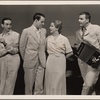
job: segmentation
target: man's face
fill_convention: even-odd
[[[89,21],[89,19],[86,19],[86,15],[84,13],[83,15],[79,15],[79,17],[78,21],[81,27],[87,26],[86,25]]]
[[[37,20],[37,28],[42,28],[44,24],[45,20],[45,18],[41,16],[40,20]]]
[[[3,25],[2,23],[1,25],[5,31],[9,32],[12,26],[12,24],[11,20],[5,20]]]

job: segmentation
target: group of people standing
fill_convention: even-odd
[[[12,21],[10,18],[4,18],[2,21],[1,25],[3,29],[2,33],[0,35],[0,94],[3,95],[12,95],[14,91],[14,88],[20,63],[20,59],[19,52],[21,56],[23,61],[24,76],[25,88],[25,95],[33,95],[31,94],[38,95],[45,95],[43,94],[50,95],[65,95],[67,94],[66,85],[66,59],[73,55],[73,51],[69,42],[68,38],[62,35],[62,23],[60,20],[56,20],[52,21],[49,28],[50,30],[51,35],[47,37],[46,36],[47,32],[45,28],[43,28],[43,26],[45,22],[45,17],[44,15],[40,13],[36,13],[33,17],[33,22],[31,26],[23,30],[21,36],[16,32],[12,30],[11,31]],[[86,41],[88,42],[95,47],[100,50],[100,26],[91,24],[90,21],[91,17],[89,13],[87,12],[83,12],[79,14],[79,20],[80,28],[76,33],[76,41],[74,46],[77,50],[81,43],[81,42]],[[99,67],[97,68],[93,68],[78,58],[78,62],[80,67],[81,74],[83,78],[84,82],[82,92],[83,95],[88,95],[92,90],[91,95],[94,91],[94,89],[93,88],[98,78],[99,74]],[[46,54],[47,51],[48,57]],[[82,31],[85,30],[84,32]]]

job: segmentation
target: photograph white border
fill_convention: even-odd
[[[20,99],[28,100],[31,99],[41,99],[39,100],[43,99],[47,99],[45,100],[52,99],[60,99],[60,100],[64,99],[69,100],[69,99],[73,100],[74,99],[79,100],[77,99],[82,100],[87,100],[85,99],[89,100],[88,99],[92,100],[96,99],[94,100],[98,99],[99,100],[100,98],[100,96],[98,95],[95,96],[93,95],[86,96],[88,95],[84,96],[78,95],[0,95],[0,99],[14,99],[12,100],[17,99],[15,100]],[[0,5],[100,5],[100,1],[0,1]]]
[[[100,3],[100,1],[0,1],[0,5],[96,5],[94,4],[99,5]]]

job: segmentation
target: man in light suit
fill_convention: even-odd
[[[89,21],[91,21],[91,16],[89,12],[81,12],[79,15],[79,20],[78,20],[80,27],[80,29],[76,32],[76,36],[75,47],[76,48],[78,49],[82,41],[83,42],[84,42],[91,45],[92,46],[96,49],[100,51],[100,26],[95,24],[93,24]],[[98,79],[100,71],[99,70],[100,66],[98,67],[97,65],[97,68],[93,68],[93,67],[85,63],[85,62],[78,58],[78,62],[82,77],[84,82],[82,90],[82,93],[80,94],[84,95],[88,95],[95,94],[95,85]]]
[[[3,18],[1,24],[1,25],[3,29],[1,34],[0,35],[0,94],[3,95],[13,95],[16,81],[19,67],[20,66],[20,62],[19,49],[18,50],[19,46],[19,33],[16,32],[12,30],[12,22],[11,18],[7,17],[5,18]]]
[[[45,45],[46,29],[42,28],[44,24],[45,20],[45,16],[44,15],[40,13],[36,13],[33,17],[33,22],[32,26],[29,27],[24,29],[21,36],[20,41],[20,52],[23,60],[23,64],[25,75],[24,74],[25,86],[25,94],[30,95],[34,94],[35,95],[39,95],[43,94],[43,84],[44,72],[46,61],[45,49]],[[33,85],[34,87],[34,92],[33,89]]]

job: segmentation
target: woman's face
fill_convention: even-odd
[[[52,34],[56,32],[57,31],[59,30],[55,27],[55,26],[53,22],[50,24],[50,31]]]

